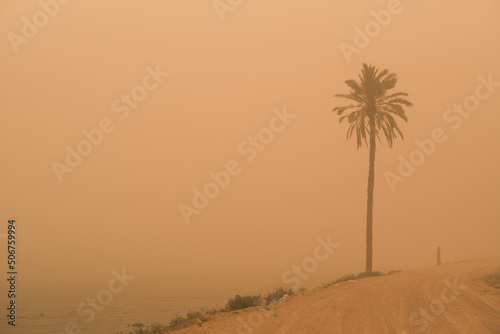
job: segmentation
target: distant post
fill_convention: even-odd
[[[438,266],[441,265],[441,255],[440,248],[438,245],[437,252],[437,264]]]

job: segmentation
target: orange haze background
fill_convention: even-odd
[[[355,140],[346,141],[346,127],[330,109],[346,102],[332,95],[349,91],[344,80],[357,78],[363,62],[397,73],[399,80],[395,91],[407,91],[414,106],[406,109],[410,122],[400,124],[406,138],[389,149],[385,142],[377,147],[374,216],[374,269],[383,271],[435,265],[436,249],[440,246],[444,263],[500,254],[499,176],[500,164],[500,86],[455,131],[442,119],[445,111],[474,93],[480,76],[500,82],[500,49],[498,41],[500,6],[499,1],[400,1],[401,12],[348,63],[340,48],[342,41],[353,45],[354,29],[374,20],[369,11],[387,8],[388,1],[244,1],[220,19],[211,1],[70,1],[16,53],[7,37],[10,32],[20,34],[23,16],[30,17],[41,9],[37,1],[3,0],[0,5],[1,39],[0,85],[1,163],[0,234],[7,232],[7,218],[16,217],[18,225],[19,288],[25,294],[43,289],[47,294],[101,288],[109,281],[111,270],[123,268],[136,277],[127,290],[188,291],[203,288],[231,287],[243,292],[261,292],[282,283],[282,274],[314,253],[318,237],[331,239],[342,245],[301,284],[312,288],[343,274],[364,271],[368,149],[356,149]],[[187,225],[177,207],[182,203],[192,205],[193,191],[211,181],[209,173],[222,170],[231,159],[239,162],[242,171]],[[400,155],[407,158],[416,147],[414,141],[429,138],[434,128],[442,128],[448,139],[403,183],[396,184],[394,193],[385,180],[385,171],[397,172]],[[103,118],[109,118],[115,127],[72,172],[65,173],[60,183],[52,168],[53,161],[64,163],[67,145],[74,149],[84,137],[81,130],[95,129]],[[142,83],[148,67],[158,67],[169,74],[124,121],[110,108],[113,101]],[[296,116],[250,163],[238,151],[238,145],[268,126],[274,110],[284,109]],[[0,254],[6,259],[5,242]]]

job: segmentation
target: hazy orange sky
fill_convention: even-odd
[[[346,102],[332,95],[349,91],[343,81],[357,77],[364,62],[398,73],[397,91],[407,91],[414,106],[407,109],[409,123],[400,125],[406,137],[389,149],[387,143],[377,147],[374,216],[374,270],[407,269],[434,265],[437,245],[441,246],[443,262],[500,254],[499,176],[500,164],[500,86],[496,88],[456,130],[442,118],[446,110],[474,95],[481,76],[500,83],[499,59],[500,3],[495,0],[465,1],[400,1],[398,14],[348,62],[340,47],[342,42],[354,45],[355,27],[362,29],[375,18],[369,12],[386,9],[391,1],[244,1],[220,18],[211,1],[72,1],[63,5],[28,42],[13,47],[8,33],[22,35],[23,17],[30,19],[41,10],[38,1],[3,0],[0,5],[1,40],[1,166],[0,233],[6,233],[7,218],[16,217],[19,228],[19,271],[26,289],[67,281],[72,288],[107,282],[111,270],[124,267],[136,277],[135,289],[160,286],[166,290],[232,285],[242,290],[268,288],[281,283],[282,273],[312,255],[319,238],[330,237],[341,246],[302,284],[311,288],[342,274],[364,271],[368,151],[345,139],[347,128],[330,109]],[[179,210],[179,204],[192,205],[194,188],[202,189],[211,179],[208,173],[223,170],[232,159],[238,162],[242,171],[187,225]],[[385,171],[397,172],[399,155],[407,159],[417,146],[414,141],[429,138],[435,128],[441,128],[447,138],[408,179],[391,190],[384,177]],[[52,167],[55,161],[65,165],[67,145],[74,149],[85,138],[81,131],[97,128],[103,119],[110,119],[114,128],[60,183]],[[268,126],[274,116],[273,109],[284,110],[296,116],[250,163],[237,147]],[[113,112],[112,103],[142,83],[150,68],[170,73],[123,119],[124,112]]]

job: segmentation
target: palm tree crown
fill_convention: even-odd
[[[409,94],[402,92],[395,93],[388,95],[388,91],[396,86],[397,80],[396,74],[390,73],[386,69],[378,73],[378,69],[363,63],[363,68],[359,77],[360,81],[359,83],[354,80],[348,80],[344,82],[351,88],[350,94],[336,94],[335,97],[345,98],[354,101],[351,105],[336,107],[332,110],[341,116],[339,122],[342,122],[346,117],[350,125],[347,132],[347,139],[350,139],[356,129],[357,147],[361,147],[363,140],[368,146],[367,138],[373,130],[380,142],[379,132],[383,132],[390,147],[393,145],[393,140],[399,135],[403,140],[403,135],[397,124],[394,116],[398,116],[407,122],[407,118],[404,111],[403,106],[412,106],[412,103],[404,99]],[[374,122],[370,125],[372,118]],[[347,111],[347,115],[342,115]]]

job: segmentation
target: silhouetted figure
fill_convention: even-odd
[[[437,252],[437,265],[441,265],[441,255],[440,248],[438,245]]]

